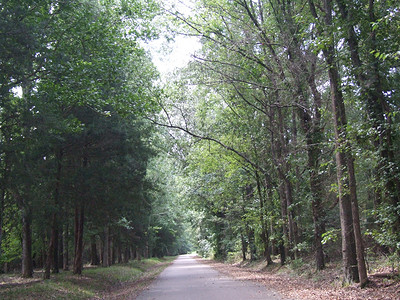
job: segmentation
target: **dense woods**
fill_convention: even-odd
[[[56,273],[61,269],[72,269],[75,274],[82,274],[83,263],[105,266],[135,258],[176,254],[182,250],[176,240],[181,239],[183,226],[177,223],[177,210],[168,209],[171,204],[163,187],[174,180],[161,171],[155,175],[162,140],[153,127],[143,119],[144,114],[156,111],[153,98],[160,91],[152,84],[159,76],[149,57],[140,45],[141,41],[156,37],[158,30],[150,24],[159,10],[156,3],[148,1],[7,1],[1,3],[1,160],[0,261],[5,271],[21,266],[23,277],[32,277],[33,268],[45,268],[45,278],[49,278],[51,270]]]
[[[133,0],[19,1],[10,0],[0,3],[0,101],[1,202],[0,207],[0,261],[4,270],[20,268],[23,276],[30,277],[35,267],[44,269],[45,279],[63,267],[81,275],[84,262],[106,266],[141,257],[170,255],[192,250],[221,260],[240,255],[243,260],[264,259],[270,265],[279,258],[281,264],[298,263],[311,256],[316,269],[321,271],[330,260],[342,259],[344,283],[360,282],[363,287],[368,281],[369,257],[379,254],[386,255],[398,267],[400,259],[400,220],[399,117],[400,9],[396,1],[287,0],[197,0],[190,15],[161,2]],[[144,43],[166,33],[169,39],[176,32],[198,38],[202,47],[187,66],[161,80],[149,54],[143,48]]]

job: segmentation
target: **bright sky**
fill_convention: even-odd
[[[162,38],[158,40],[152,41],[145,46],[152,54],[154,64],[156,65],[163,77],[167,76],[177,68],[185,67],[192,58],[192,56],[201,46],[197,38],[180,35],[177,35],[173,41],[168,43],[165,39]],[[164,5],[171,7],[173,4],[177,10],[185,15],[191,15],[194,0],[164,0]]]
[[[158,40],[150,42],[148,46],[152,55],[154,64],[156,65],[160,72],[163,76],[167,75],[173,71],[177,68],[185,67],[192,58],[192,55],[198,50],[200,49],[200,44],[196,38],[192,37],[180,36],[176,36],[175,41],[168,43],[164,40]],[[165,48],[170,48],[166,50]]]

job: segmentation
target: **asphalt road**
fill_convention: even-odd
[[[228,278],[205,264],[199,262],[194,259],[192,255],[182,255],[175,260],[172,265],[165,269],[156,280],[152,283],[148,289],[144,291],[138,296],[137,300],[156,300],[158,299],[167,300],[171,299],[176,300],[223,300],[221,299],[234,300],[260,299],[267,300],[282,300],[279,296],[263,287],[248,281],[240,281]]]

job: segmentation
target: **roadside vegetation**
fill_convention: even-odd
[[[166,257],[164,258],[155,258],[131,261],[125,264],[117,264],[107,268],[103,267],[90,267],[86,268],[83,274],[79,276],[73,275],[71,271],[63,271],[55,275],[49,280],[42,280],[42,271],[35,271],[33,278],[26,279],[21,277],[20,274],[6,274],[0,275],[0,299],[83,299],[124,299],[128,297],[132,297],[149,285],[153,279],[157,277],[176,257]]]
[[[274,264],[267,264],[266,260],[243,261],[238,257],[225,262],[213,260],[200,260],[204,263],[210,264],[213,268],[229,276],[242,281],[250,280],[258,283],[288,299],[305,300],[335,300],[339,299],[354,300],[365,300],[370,299],[391,300],[400,298],[400,279],[399,275],[393,272],[393,262],[387,257],[380,255],[377,261],[370,262],[372,267],[368,270],[369,276],[369,284],[362,289],[359,285],[355,284],[342,285],[342,264],[340,259],[327,263],[324,270],[316,271],[312,257],[304,258],[294,261],[289,262],[283,266],[279,264],[279,260],[276,259]]]

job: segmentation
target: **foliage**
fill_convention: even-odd
[[[1,290],[0,293],[2,299],[24,299],[29,298],[52,299],[56,292],[59,299],[89,299],[93,297],[100,297],[109,293],[108,289],[116,285],[122,287],[126,284],[133,283],[140,280],[144,281],[149,278],[155,278],[175,257],[167,257],[169,258],[157,259],[153,258],[127,264],[116,265],[109,268],[96,267],[88,269],[85,275],[85,280],[80,279],[72,276],[70,272],[64,272],[57,275],[49,281],[34,281],[27,285],[19,284],[14,284]],[[133,289],[130,293],[134,292]]]

